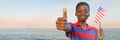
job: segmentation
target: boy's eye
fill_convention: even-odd
[[[83,11],[78,11],[76,12],[81,13]]]
[[[81,11],[77,11],[80,13],[81,13]]]
[[[84,13],[89,13],[87,11]]]

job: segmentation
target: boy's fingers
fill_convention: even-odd
[[[67,18],[67,9],[65,8],[63,8],[63,18]]]

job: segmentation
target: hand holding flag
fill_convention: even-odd
[[[101,26],[101,21],[107,12],[107,10],[106,10],[101,7],[99,7],[99,8],[94,21],[98,24],[99,24],[99,31],[98,32],[99,40],[102,40],[104,36],[102,27]]]

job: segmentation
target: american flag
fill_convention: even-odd
[[[100,6],[98,10],[94,21],[97,23],[101,22],[102,18],[104,17],[107,12],[107,10],[106,10],[101,7]]]

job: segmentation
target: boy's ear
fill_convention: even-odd
[[[75,13],[75,16],[77,16],[77,13]]]

